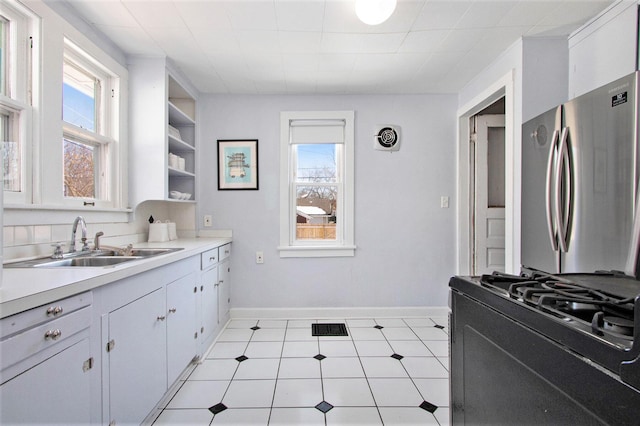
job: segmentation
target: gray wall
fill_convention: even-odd
[[[213,214],[213,228],[233,230],[232,292],[233,308],[379,307],[425,306],[447,306],[448,279],[455,273],[455,199],[456,177],[455,146],[457,97],[453,95],[343,96],[209,96],[199,98],[200,148],[199,223],[203,214]],[[278,254],[279,232],[279,113],[286,110],[355,110],[355,208],[356,256],[347,258],[280,259]],[[217,191],[216,139],[259,139],[259,191]],[[374,151],[372,134],[376,124],[393,124],[401,126],[401,149],[393,153]],[[440,209],[441,195],[450,196],[450,209]],[[254,263],[257,250],[264,251],[265,264]]]

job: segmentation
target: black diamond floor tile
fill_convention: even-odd
[[[419,406],[419,408],[421,408],[431,413],[434,413],[437,409],[438,407],[426,401],[423,401]]]
[[[445,327],[441,325],[438,324],[433,327],[440,329],[444,329]]]
[[[236,358],[235,358],[238,362],[242,362],[248,360],[249,358],[244,355],[243,355],[241,356],[240,356]]]
[[[405,357],[396,353],[392,354],[391,357],[395,359],[400,360],[404,358]]]
[[[325,401],[322,401],[322,402],[316,405],[315,408],[324,413],[326,413],[335,407],[329,403]]]
[[[314,356],[315,359],[319,361],[321,361],[327,357],[321,354],[317,354],[319,355]]]
[[[377,329],[378,329],[380,330],[384,328],[384,327],[380,325],[377,325],[373,327]]]
[[[209,411],[213,413],[215,415],[227,409],[229,407],[226,407],[223,403],[219,403],[211,407],[209,407]]]
[[[252,329],[251,330],[255,331],[260,329],[260,327],[258,326],[254,326],[250,328]]]

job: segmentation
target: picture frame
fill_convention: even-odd
[[[258,150],[258,139],[238,139],[226,140],[217,140],[218,180],[218,190],[259,190]]]

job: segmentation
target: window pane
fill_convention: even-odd
[[[64,138],[64,196],[68,197],[95,198],[97,153],[97,149],[95,147]]]
[[[336,240],[336,218],[338,187],[335,185],[296,185],[296,240]]]
[[[488,188],[488,207],[505,207],[505,127],[490,127],[488,130],[488,178],[487,182]]]
[[[63,86],[63,120],[66,122],[87,130],[96,132],[96,107],[97,79],[88,73],[75,67],[65,61],[63,68],[64,75]]]
[[[337,173],[336,144],[300,144],[295,145],[296,159],[296,182],[315,182],[332,183],[338,181]]]
[[[20,144],[17,133],[13,131],[14,121],[17,120],[17,115],[13,113],[0,112],[0,133],[2,137],[3,148],[2,152],[3,158],[3,186],[5,191],[21,192],[21,161]]]

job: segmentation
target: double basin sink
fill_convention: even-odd
[[[125,256],[116,251],[108,250],[98,250],[77,252],[70,254],[65,254],[62,259],[53,259],[49,257],[4,264],[3,268],[47,268],[70,267],[105,267],[117,265],[123,263],[147,258],[170,253],[181,250],[183,248],[134,248],[127,251]]]

